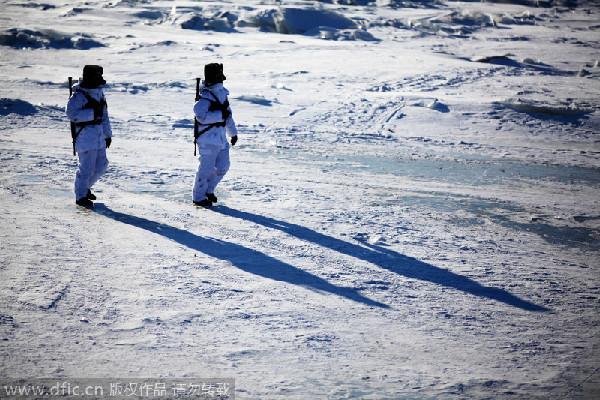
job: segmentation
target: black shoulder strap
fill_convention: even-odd
[[[207,89],[203,89],[202,92],[208,92],[212,96],[214,100],[204,97],[200,98],[210,102],[209,112],[210,111],[222,110],[229,107],[229,103],[227,99],[223,104],[219,101],[214,93]],[[195,134],[195,142],[203,134],[209,130],[214,127],[226,127],[226,121],[219,122],[210,124],[202,124],[205,128]]]
[[[215,102],[220,104],[220,103],[217,98],[215,94],[211,91],[205,88],[205,89],[202,90],[202,93],[209,93],[213,98],[213,100],[209,99],[210,98],[200,97],[212,103],[216,103]]]
[[[229,107],[229,103],[227,99],[226,99],[224,103],[221,103],[213,92],[207,89],[203,89],[202,92],[206,92],[210,94],[213,98],[214,100],[209,99],[203,97],[203,99],[209,101],[211,104],[211,108],[213,108],[213,110],[217,110],[223,109]]]
[[[88,102],[92,100],[93,100],[89,94],[85,91],[84,91],[79,88],[77,88],[74,93],[81,93],[85,96],[88,101]]]
[[[77,88],[74,93],[82,93],[86,98],[88,102],[93,101],[98,101],[94,99],[85,91],[79,88]],[[104,94],[103,94],[101,99],[100,101],[101,105],[102,103],[106,104],[106,102]]]

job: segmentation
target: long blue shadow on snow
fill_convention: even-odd
[[[336,286],[319,277],[255,250],[233,243],[216,239],[202,237],[178,228],[143,218],[115,211],[101,204],[96,204],[93,210],[97,213],[123,223],[134,226],[165,237],[187,247],[215,258],[231,262],[235,267],[258,276],[277,281],[285,282],[315,290],[329,293],[343,297],[368,306],[384,308],[390,307],[361,295],[356,289]]]
[[[368,262],[395,273],[406,277],[434,283],[442,286],[452,288],[477,296],[492,299],[527,311],[551,311],[546,308],[522,299],[502,289],[484,286],[466,277],[381,247],[370,245],[368,249],[336,238],[331,237],[302,226],[247,212],[232,209],[225,206],[219,206],[212,209],[215,211],[233,217],[249,221],[269,228],[276,229],[298,238]]]

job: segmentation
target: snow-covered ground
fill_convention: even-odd
[[[551,0],[488,2],[396,1],[118,1],[0,1],[0,378],[57,378],[234,378],[237,399],[600,398],[600,7],[593,2]],[[195,208],[190,199],[197,162],[193,155],[191,116],[195,85],[205,63],[223,61],[240,140],[232,151],[232,168],[218,189],[219,205],[211,210]],[[68,96],[67,76],[78,77],[84,64],[102,64],[114,134],[109,171],[95,188],[99,199],[93,210],[75,207],[72,189],[76,165],[64,109]]]

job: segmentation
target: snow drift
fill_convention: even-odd
[[[191,11],[175,18],[176,22],[184,29],[201,30],[208,30],[220,32],[235,32],[237,28],[254,27],[264,32],[273,32],[283,34],[299,34],[331,40],[358,40],[371,41],[376,40],[366,29],[353,20],[335,11],[308,7],[304,8],[286,7],[258,10],[252,9],[220,11],[209,9],[204,9],[199,12]]]
[[[5,116],[10,114],[14,114],[22,116],[27,116],[35,114],[37,111],[36,107],[30,103],[26,101],[18,99],[0,98],[0,115]]]
[[[537,114],[543,114],[553,116],[579,116],[591,113],[595,110],[592,106],[565,101],[564,102],[546,103],[529,99],[516,98],[514,99],[509,99],[500,103],[505,106],[516,111]]]
[[[41,48],[64,49],[70,49],[87,50],[98,47],[103,47],[104,45],[86,34],[80,34],[75,36],[63,33],[50,29],[43,29],[38,31],[27,29],[12,28],[0,34],[0,45],[9,46],[15,48]]]

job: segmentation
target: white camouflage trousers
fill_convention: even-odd
[[[95,149],[83,152],[78,152],[79,158],[79,168],[76,175],[75,182],[75,191],[76,201],[86,196],[88,191],[106,171],[108,164],[106,153],[106,149]]]
[[[215,188],[230,168],[229,146],[223,149],[221,145],[210,145],[198,144],[199,158],[199,164],[195,179],[193,190],[193,201],[198,202],[206,198],[206,193],[214,193]]]

